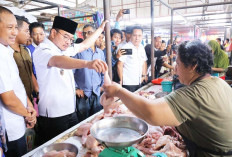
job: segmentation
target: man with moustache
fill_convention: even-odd
[[[107,69],[106,63],[98,59],[92,61],[88,61],[72,58],[68,56],[75,56],[79,51],[80,53],[91,46],[99,36],[103,30],[106,22],[103,22],[102,24],[90,37],[79,44],[74,44],[74,35],[77,27],[77,23],[69,19],[60,16],[56,16],[54,20],[53,25],[48,38],[47,38],[38,46],[33,54],[34,63],[37,75],[37,79],[39,86],[39,91],[40,99],[38,104],[39,114],[38,124],[41,141],[39,142],[43,143],[68,129],[78,123],[78,119],[76,113],[76,95],[74,78],[72,69],[76,69],[85,68],[93,69],[100,73],[102,72],[104,73]]]
[[[117,65],[118,69],[118,74],[120,79],[120,83],[123,87],[132,92],[136,91],[140,86],[140,85],[143,81],[147,81],[147,74],[146,76],[147,70],[147,66],[146,62],[147,58],[143,45],[141,43],[143,35],[143,29],[139,26],[134,26],[132,29],[131,41],[121,47],[121,49],[132,49],[132,54],[130,55],[123,55],[120,57]]]

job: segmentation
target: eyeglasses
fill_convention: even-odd
[[[82,36],[86,36],[87,34],[90,35],[94,32],[91,31],[89,31],[81,33],[84,35]]]
[[[66,42],[70,41],[71,45],[73,45],[75,40],[72,38],[67,37],[69,36],[64,35],[57,30],[56,31],[62,35],[65,42]]]

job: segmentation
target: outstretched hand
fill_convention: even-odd
[[[97,71],[95,72],[101,73],[105,73],[108,69],[108,68],[107,64],[103,61],[99,59],[98,59],[91,61],[86,64],[88,64],[87,67],[89,69],[93,69]]]
[[[106,97],[115,97],[120,90],[122,88],[120,84],[113,82],[111,83],[113,84],[107,85],[103,85],[103,88],[106,95]]]
[[[100,26],[100,28],[102,28],[104,30],[106,23],[110,22],[107,20],[105,20],[105,22],[104,20]]]
[[[116,17],[116,21],[120,21],[119,20],[124,14],[123,15],[124,9],[120,9],[120,10],[117,15]]]

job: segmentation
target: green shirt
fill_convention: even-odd
[[[177,127],[178,131],[187,138],[192,141],[196,144],[201,147],[210,149],[210,150],[227,152],[232,149],[232,89],[226,82],[219,78],[215,77],[211,77],[211,79],[203,79],[196,82],[189,86],[183,87],[165,97],[166,102],[168,103],[175,116],[182,124]],[[205,156],[214,156],[207,153],[198,151],[196,155],[200,157]]]
[[[24,85],[27,95],[30,98],[28,99],[32,99],[33,86],[32,81],[32,61],[30,56],[28,52],[24,46],[20,45],[20,52],[16,51],[14,51],[14,55],[13,55],[19,70],[19,74],[22,81]]]

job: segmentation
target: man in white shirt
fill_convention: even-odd
[[[10,44],[14,44],[16,37],[18,33],[18,28],[15,16],[13,14],[10,10],[0,6],[0,50],[1,48],[0,55],[0,110],[2,110],[5,125],[6,129],[6,135],[7,133],[6,141],[8,149],[5,155],[12,157],[20,157],[25,154],[27,150],[26,146],[25,135],[26,126],[31,128],[35,125],[36,121],[36,113],[31,103],[27,97],[25,89],[19,76],[19,72],[13,56],[14,49],[13,51],[9,46]]]
[[[45,35],[45,28],[43,24],[38,22],[34,22],[29,25],[29,27],[30,35],[32,39],[32,44],[31,44],[27,46],[26,46],[30,51],[30,55],[32,59],[33,73],[36,78],[36,73],[33,61],[33,53],[35,49],[38,45],[44,41]]]
[[[39,112],[38,126],[39,128],[41,143],[45,142],[68,129],[78,123],[76,112],[76,100],[75,85],[73,73],[72,69],[86,68],[93,69],[100,73],[102,72],[104,73],[107,69],[107,65],[105,62],[98,59],[97,60],[89,61],[82,60],[69,57],[90,47],[96,40],[99,36],[103,30],[106,22],[103,22],[102,24],[90,37],[79,44],[74,44],[74,47],[69,47],[73,44],[75,31],[76,31],[77,23],[69,19],[60,16],[56,16],[49,37],[44,40],[36,49],[33,55],[34,63],[37,74],[37,79],[39,86],[39,93],[40,99],[38,104]]]
[[[121,49],[132,49],[132,54],[129,55],[125,54],[120,57],[118,63],[118,73],[120,80],[120,84],[125,88],[133,92],[137,90],[142,82],[147,80],[147,74],[146,76],[147,70],[147,66],[146,62],[147,58],[143,45],[141,43],[143,36],[143,30],[140,26],[136,26],[132,28],[131,42],[129,42],[121,47]]]

